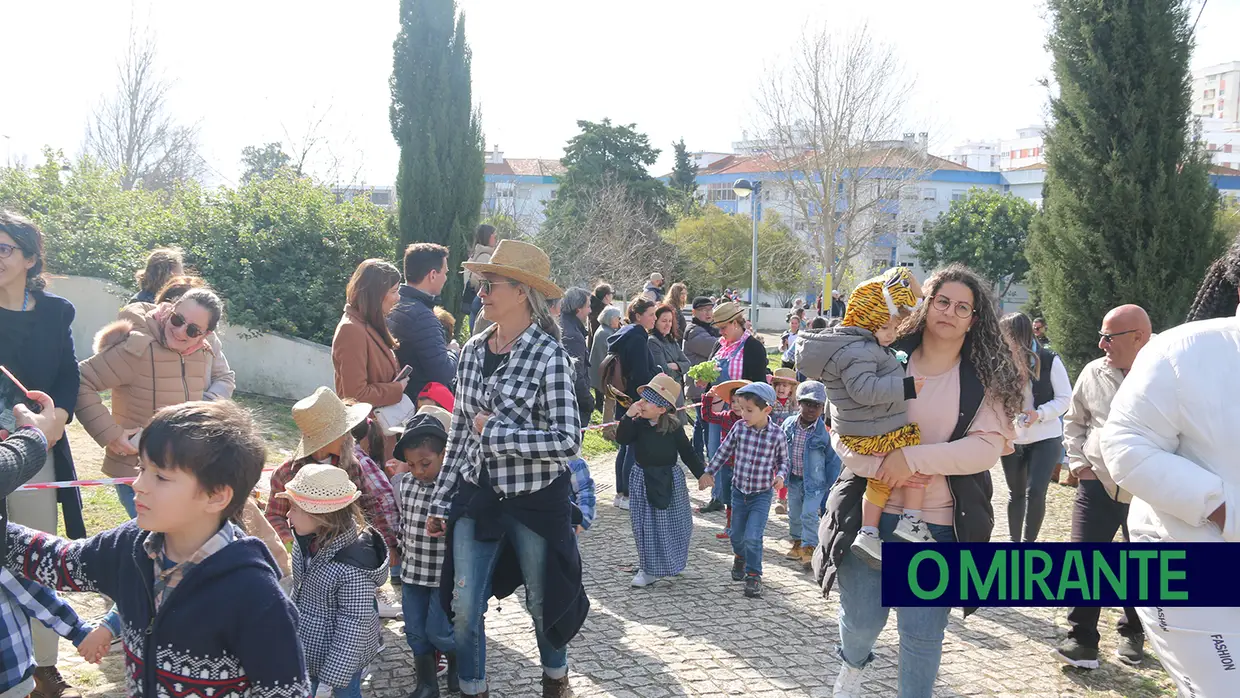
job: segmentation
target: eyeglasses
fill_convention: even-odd
[[[489,294],[492,292],[492,288],[496,285],[518,285],[519,282],[508,280],[491,280],[483,279],[478,284],[478,288],[479,292]]]
[[[936,295],[931,300],[934,309],[940,312],[945,313],[952,311],[957,318],[966,319],[974,314],[975,310],[971,304],[961,301],[956,301],[943,295]]]
[[[206,331],[191,323],[187,323],[186,318],[179,313],[174,312],[170,317],[170,321],[173,326],[177,328],[185,327],[186,335],[191,339],[196,338],[206,333]]]
[[[14,245],[4,243],[0,243],[0,258],[7,259],[11,257],[14,252],[20,248]]]
[[[1114,338],[1136,332],[1136,329],[1114,333],[1109,333],[1099,332],[1099,336],[1104,343],[1109,344],[1113,341]]]

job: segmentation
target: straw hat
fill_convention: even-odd
[[[326,387],[319,387],[312,395],[297,402],[292,409],[292,416],[302,435],[300,442],[293,455],[294,460],[308,456],[325,447],[351,431],[355,427],[363,422],[374,409],[370,404],[360,403],[347,407],[332,390]]]
[[[783,381],[795,384],[801,382],[797,379],[797,375],[795,370],[788,368],[780,368],[775,370],[771,378],[772,381]]]
[[[343,469],[327,464],[310,463],[303,466],[285,486],[285,491],[276,494],[275,498],[289,499],[309,514],[325,514],[335,512],[348,506],[360,497],[360,492]]]
[[[730,402],[734,391],[750,383],[748,380],[739,379],[722,382],[716,385],[710,391],[715,397],[725,402]]]
[[[739,304],[731,301],[727,301],[715,306],[713,313],[712,325],[722,325],[733,321],[739,318],[744,314]]]
[[[550,280],[551,273],[549,256],[535,245],[515,240],[502,240],[493,252],[489,263],[465,262],[462,266],[469,272],[480,275],[487,273],[493,273],[527,285],[545,295],[549,300],[560,298],[563,294],[562,290]]]
[[[649,384],[641,386],[638,390],[639,394],[648,388],[652,390],[665,400],[671,405],[675,406],[681,393],[681,385],[671,377],[664,373],[660,373],[650,380]]]

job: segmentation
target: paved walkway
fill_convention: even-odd
[[[696,515],[689,567],[680,578],[644,589],[629,588],[636,558],[627,512],[611,507],[613,472],[610,456],[592,464],[592,475],[606,488],[600,496],[600,517],[581,541],[592,611],[583,630],[570,647],[570,673],[575,694],[580,697],[659,698],[666,696],[829,696],[837,667],[837,597],[824,601],[809,575],[781,559],[788,548],[786,518],[773,516],[767,530],[765,592],[761,600],[747,600],[729,576],[730,547],[714,537],[724,523],[721,514]],[[1049,649],[1064,636],[1064,609],[984,609],[964,622],[956,609],[949,624],[936,696],[1174,696],[1167,679],[1155,659],[1134,670],[1114,660],[1115,634],[1107,631],[1119,614],[1111,608],[1103,612],[1103,667],[1091,673],[1063,667],[1049,655]],[[518,594],[498,604],[493,601],[487,616],[490,695],[503,698],[539,695],[539,671],[531,621]],[[386,646],[364,692],[379,698],[404,698],[412,689],[414,672],[399,620],[387,623]],[[894,613],[877,646],[866,684],[871,696],[896,696],[898,642]],[[1043,539],[1068,540],[1072,491],[1052,484]],[[95,695],[120,695],[120,661],[114,654],[100,672],[74,672],[96,684],[82,687]],[[1006,537],[1006,488],[1000,468],[995,468],[996,541]],[[83,595],[73,600],[92,607],[94,599]],[[693,490],[695,505],[705,501],[703,494]],[[65,644],[65,660],[75,653]]]

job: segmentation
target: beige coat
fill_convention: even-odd
[[[1117,485],[1104,463],[1100,440],[1103,428],[1109,416],[1112,403],[1124,379],[1124,373],[1110,366],[1103,357],[1088,364],[1082,371],[1073,390],[1071,403],[1064,422],[1064,443],[1067,453],[1071,472],[1077,476],[1084,468],[1090,468],[1112,498],[1121,503],[1131,502],[1132,495]]]
[[[377,408],[398,404],[403,396],[403,385],[393,382],[400,369],[394,352],[382,339],[377,331],[369,325],[352,308],[347,308],[334,334],[331,351],[335,375],[335,389],[338,396],[368,403]]]
[[[119,313],[121,318],[102,329],[95,337],[94,355],[80,363],[81,380],[76,415],[87,432],[104,448],[122,434],[123,429],[146,426],[155,412],[164,407],[202,399],[209,380],[209,347],[203,347],[185,356],[164,347],[162,329],[154,316],[154,307],[128,306]],[[106,450],[102,471],[110,477],[133,477],[137,475],[137,456],[120,456]],[[110,412],[102,402],[100,392],[111,389],[112,408]]]

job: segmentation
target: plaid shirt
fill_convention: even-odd
[[[789,458],[789,471],[791,475],[799,477],[803,475],[805,449],[809,434],[813,432],[818,422],[811,423],[810,427],[804,427],[798,418],[792,429],[792,435],[788,446]]]
[[[219,531],[204,543],[189,559],[174,564],[169,561],[165,554],[164,537],[163,533],[151,533],[143,543],[144,551],[154,562],[154,596],[155,607],[157,611],[169,593],[178,585],[185,575],[212,555],[244,535],[227,520]]]
[[[400,515],[397,509],[395,492],[382,469],[358,446],[354,449],[355,464],[344,468],[352,482],[361,492],[359,502],[370,525],[379,531],[390,551],[397,551]],[[297,461],[287,461],[272,472],[270,479],[270,495],[266,510],[266,517],[283,542],[290,543],[294,537],[287,518],[290,504],[285,498],[275,498],[276,494],[284,492],[287,484],[306,463],[313,462],[308,457]],[[331,457],[330,463],[340,468],[340,458]]]
[[[595,485],[585,460],[580,458],[576,458],[569,462],[572,491],[572,502],[580,511],[582,515],[581,527],[588,530],[596,516],[596,498]]]
[[[735,488],[746,494],[754,494],[771,489],[776,476],[786,478],[788,466],[788,450],[787,439],[781,428],[768,420],[767,426],[759,430],[754,429],[742,420],[737,423],[724,440],[707,470],[712,475],[731,459],[733,470],[732,481]]]
[[[404,583],[437,588],[446,550],[446,539],[442,537],[431,537],[426,531],[426,524],[435,490],[435,483],[422,483],[407,472],[398,476],[397,485],[400,505],[401,539],[403,557],[401,567],[401,578]]]
[[[7,569],[0,565],[0,694],[4,694],[26,683],[30,684],[17,693],[25,694],[33,690],[33,673],[35,666],[32,640],[29,628],[30,622],[36,620],[77,645],[83,641],[91,628],[83,623],[72,608],[50,589],[32,581],[16,577]]]
[[[574,375],[567,352],[557,340],[532,323],[516,340],[509,353],[489,379],[482,374],[487,341],[495,330],[493,325],[469,340],[462,350],[456,376],[456,400],[445,457],[432,505],[432,516],[446,518],[460,478],[477,486],[485,467],[491,485],[503,498],[530,494],[544,488],[565,471],[568,460],[577,457],[581,444],[581,427],[574,387]],[[481,413],[491,413],[480,435],[474,429],[474,418]]]

